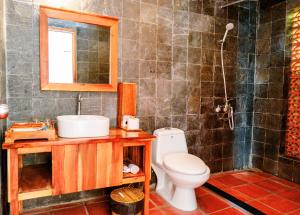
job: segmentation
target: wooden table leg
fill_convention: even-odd
[[[19,202],[16,200],[11,200],[10,205],[10,214],[13,215],[19,215]]]
[[[10,149],[8,150],[9,156],[9,160],[8,165],[9,163],[8,170],[9,180],[10,204],[10,214],[13,215],[19,215],[19,210],[18,191],[18,183],[19,179],[18,166],[19,166],[18,159],[17,149]]]
[[[21,200],[17,201],[19,202],[19,214],[22,214],[23,212],[23,201],[19,201]]]
[[[144,159],[144,170],[145,174],[144,191],[144,196],[145,194],[144,201],[144,215],[148,215],[149,213],[149,208],[150,190],[151,170],[151,143],[147,143],[145,144]]]

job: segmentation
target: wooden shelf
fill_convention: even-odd
[[[141,182],[145,181],[145,176],[144,172],[140,171],[136,174],[128,173],[123,173],[123,177],[122,184],[134,183]]]
[[[51,169],[49,165],[47,164],[41,164],[39,165],[34,165],[24,166],[24,167],[20,169],[19,190],[19,199],[22,200],[40,197],[52,195],[51,178],[52,178]]]

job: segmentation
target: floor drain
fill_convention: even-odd
[[[203,186],[210,190],[226,199],[242,208],[252,214],[257,215],[265,215],[265,213],[264,213],[250,205],[244,202],[229,194],[215,186],[209,183],[205,183]]]

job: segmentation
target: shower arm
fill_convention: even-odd
[[[222,9],[229,6],[244,2],[248,1],[246,0],[239,0],[232,2],[225,5],[219,7]],[[248,0],[251,1],[258,2],[258,0]]]

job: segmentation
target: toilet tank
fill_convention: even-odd
[[[185,135],[183,131],[179,129],[175,128],[162,128],[154,131],[154,136],[156,136],[156,138],[152,145],[152,162],[155,163],[162,165],[162,160],[165,154],[180,152],[184,152],[188,153],[187,145]]]

